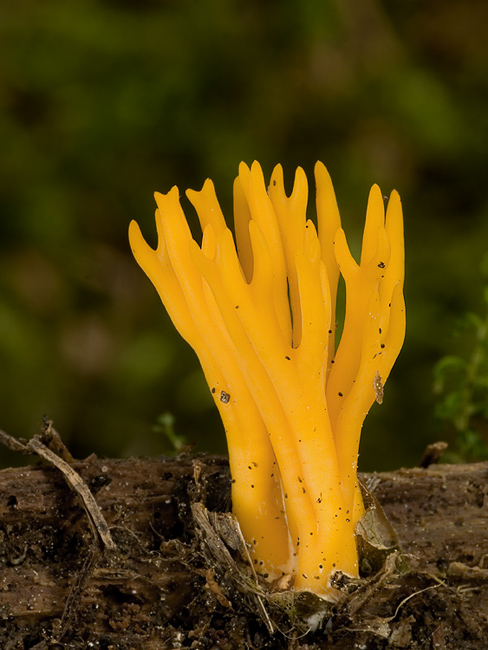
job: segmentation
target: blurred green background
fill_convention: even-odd
[[[407,340],[387,385],[384,405],[372,407],[363,431],[360,468],[382,470],[415,464],[427,443],[454,435],[435,420],[432,367],[444,354],[469,352],[470,341],[451,337],[456,319],[466,311],[483,311],[481,261],[488,248],[488,53],[486,33],[488,5],[484,0],[381,1],[377,0],[103,0],[3,0],[0,9],[0,428],[16,436],[29,437],[38,431],[44,414],[50,418],[75,456],[157,455],[172,450],[166,435],[152,430],[162,412],[175,415],[175,432],[201,451],[225,452],[224,433],[193,352],[175,333],[154,289],[131,257],[127,239],[128,221],[136,218],[150,242],[155,243],[153,190],[168,191],[172,185],[199,189],[208,176],[214,180],[224,211],[230,214],[232,181],[240,161],[260,160],[268,179],[274,164],[283,163],[289,189],[296,165],[302,165],[311,180],[315,160],[323,160],[332,175],[348,238],[357,244],[361,235],[369,187],[377,181],[385,195],[398,188],[406,216],[407,270]],[[0,448],[0,465],[17,462]]]

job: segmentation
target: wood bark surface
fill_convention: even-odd
[[[325,627],[307,635],[289,632],[270,634],[256,613],[247,609],[207,563],[194,527],[191,503],[202,502],[211,511],[226,512],[230,506],[230,477],[226,458],[184,456],[177,458],[113,460],[92,458],[71,465],[95,498],[117,550],[107,553],[94,531],[78,494],[70,489],[58,468],[42,465],[0,471],[0,647],[9,650],[79,649],[122,650],[270,648],[378,648],[486,649],[488,634],[488,464],[442,465],[363,475],[363,480],[378,499],[395,530],[411,570],[375,584],[353,607],[334,610]]]

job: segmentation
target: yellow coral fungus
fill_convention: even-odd
[[[198,356],[226,429],[232,478],[232,506],[259,572],[273,579],[290,572],[294,575],[294,588],[333,597],[329,579],[335,569],[355,577],[359,570],[354,527],[364,511],[357,481],[357,458],[362,421],[375,400],[382,401],[383,387],[401,347],[405,332],[403,234],[401,205],[397,192],[392,193],[385,216],[384,201],[378,186],[371,188],[359,265],[349,252],[329,175],[321,162],[315,167],[318,230],[306,216],[308,185],[303,169],[297,169],[292,195],[285,194],[281,165],[275,168],[268,191],[258,162],[249,168],[242,162],[234,187],[235,239],[226,224],[211,181],[207,180],[200,192],[186,192],[197,212],[203,233],[201,246],[194,240],[181,207],[176,186],[165,195],[156,194],[156,219],[159,241],[156,251],[147,245],[136,222],[130,223],[130,243],[137,261],[153,282],[179,333],[189,342]],[[346,284],[346,311],[342,337],[335,350],[335,301],[340,272]]]

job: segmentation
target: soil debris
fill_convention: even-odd
[[[65,462],[92,496],[110,538],[93,531],[89,509],[58,464],[2,470],[0,474],[0,647],[10,650],[163,650],[177,648],[192,650],[239,649],[257,650],[386,649],[485,650],[488,628],[488,463],[455,466],[439,465],[362,476],[396,533],[398,541],[385,547],[382,569],[356,585],[339,574],[336,578],[346,597],[320,614],[313,632],[298,624],[310,606],[310,595],[298,596],[285,589],[263,595],[263,586],[250,570],[237,579],[232,570],[243,543],[229,525],[230,479],[227,459],[221,457],[185,456],[178,458],[111,460],[92,457],[86,462]],[[201,542],[205,520],[223,541],[219,551],[228,567],[223,570]],[[282,607],[272,608],[274,598],[289,598],[289,611],[284,616]],[[401,565],[397,542],[406,556],[408,567]],[[106,540],[111,539],[116,551],[107,553]],[[253,587],[244,596],[240,580]],[[294,607],[300,615],[289,616]]]

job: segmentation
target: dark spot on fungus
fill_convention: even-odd
[[[340,392],[337,394],[342,397],[344,395],[342,394],[344,393]]]
[[[286,361],[287,360],[291,360],[289,356],[285,356]]]
[[[378,267],[382,269],[386,267],[384,266],[386,266],[384,262],[380,262],[378,265]]]
[[[225,391],[221,391],[220,397],[220,401],[225,404],[229,402],[230,398],[230,394],[226,393]]]

